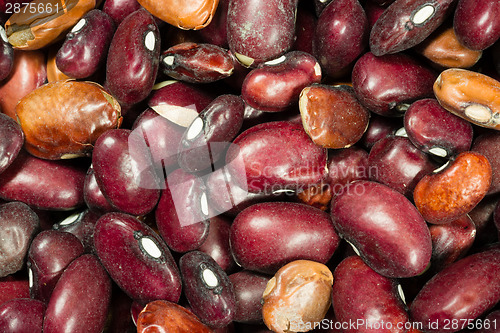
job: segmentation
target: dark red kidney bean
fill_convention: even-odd
[[[471,148],[473,136],[473,129],[471,123],[453,114],[442,107],[436,99],[422,99],[411,104],[404,116],[404,126],[408,137],[414,145],[424,152],[443,157],[450,157],[466,151]]]
[[[245,270],[229,275],[229,279],[233,285],[236,301],[236,309],[233,321],[245,323],[258,324],[263,322],[262,313],[262,296],[271,277],[263,274],[247,270]]]
[[[133,299],[143,305],[157,299],[161,299],[178,302],[181,292],[181,282],[178,269],[170,251],[162,239],[151,228],[134,217],[123,213],[107,213],[98,220],[94,230],[94,242],[95,252],[111,277],[116,284]]]
[[[12,45],[8,41],[4,28],[0,26],[0,81],[1,81],[7,78],[11,72],[14,66],[14,53]]]
[[[3,278],[0,278],[0,304],[18,298],[30,298],[29,281],[27,277],[18,277],[15,275],[9,275]]]
[[[180,252],[185,252],[197,249],[205,240],[208,236],[209,224],[209,209],[206,191],[203,179],[186,172],[181,169],[177,169],[167,176],[166,188],[162,192],[158,205],[155,211],[156,225],[162,237],[166,243],[173,251]]]
[[[489,0],[477,1],[471,0],[459,0],[454,13],[453,27],[458,39],[463,45],[472,50],[483,50],[494,44],[500,37],[500,22],[498,18],[500,14],[500,3],[495,0]]]
[[[70,210],[78,207],[84,204],[83,195],[83,188],[85,176],[85,169],[73,161],[67,161],[61,160],[55,161],[40,159],[30,155],[21,149],[18,156],[9,167],[2,174],[0,178],[0,197],[9,201],[20,201],[37,208],[49,210]]]
[[[8,116],[0,112],[0,173],[6,170],[10,166],[19,153],[24,143],[24,133],[18,123]]]
[[[39,233],[33,240],[29,249],[28,258],[28,271],[32,284],[30,287],[30,294],[32,298],[48,303],[53,290],[64,270],[73,260],[83,254],[84,250],[83,244],[77,237],[70,233],[56,230],[46,230]]]
[[[185,254],[180,258],[179,265],[182,277],[185,295],[194,314],[198,316],[202,322],[213,328],[218,328],[223,327],[231,323],[235,314],[236,304],[236,300],[233,286],[227,275],[214,260],[208,255],[199,251],[192,251]]]
[[[226,156],[226,161],[231,176],[240,187],[247,188],[251,192],[257,192],[272,193],[278,191],[288,190],[292,191],[302,187],[319,183],[325,177],[327,172],[326,168],[327,158],[326,149],[316,145],[306,133],[301,123],[286,121],[278,121],[256,125],[245,131],[238,136],[230,147]]]
[[[67,35],[65,40],[58,52],[56,56],[56,64],[58,69],[68,76],[79,79],[88,77],[94,74],[97,70],[105,61],[109,47],[115,31],[115,25],[111,17],[101,10],[95,9],[90,11],[82,17]]]
[[[252,107],[262,111],[276,112],[285,110],[289,107],[297,103],[300,93],[302,89],[314,83],[320,83],[322,77],[320,65],[314,57],[307,53],[300,51],[292,51],[276,59],[264,63],[259,66],[247,74],[242,86],[241,95],[246,104]]]
[[[133,302],[131,298],[119,288],[117,287],[112,290],[112,297],[110,307],[110,311],[109,316],[110,318],[105,331],[107,333],[136,333],[137,329],[132,317],[131,312],[131,307]]]
[[[464,216],[445,225],[430,225],[429,228],[431,235],[433,246],[431,261],[431,268],[435,271],[441,270],[464,256],[472,246],[474,242],[476,233],[476,227],[473,221],[468,215],[464,215]]]
[[[85,178],[84,187],[84,200],[86,204],[89,209],[95,212],[110,212],[116,210],[106,198],[99,187],[95,176],[95,172],[92,166],[88,170]]]
[[[495,207],[495,209],[493,215],[493,221],[499,236],[498,238],[500,241],[500,201],[498,201]]]
[[[0,277],[4,277],[20,270],[24,265],[26,256],[31,242],[33,238],[39,230],[39,219],[36,213],[28,206],[21,202],[11,202],[0,205],[0,238],[2,241],[0,244]]]
[[[500,148],[500,134],[496,132],[491,132],[485,133],[477,137],[474,141],[471,150],[481,154],[485,156],[488,160],[491,166],[492,172],[492,179],[490,188],[487,194],[492,194],[500,192],[500,155],[497,153]]]
[[[195,172],[205,170],[214,166],[220,159],[230,143],[237,135],[242,127],[245,107],[243,100],[239,96],[226,94],[217,97],[199,114],[187,128],[180,141],[178,153],[178,163],[181,168],[188,172]]]
[[[104,195],[114,208],[133,215],[144,215],[153,210],[157,203],[160,195],[160,181],[152,166],[151,157],[141,134],[124,129],[108,130],[98,138],[93,149],[92,162],[97,182]]]
[[[378,3],[378,1],[374,0],[367,0],[364,5],[364,9],[366,14],[369,26],[369,30],[371,31],[371,30],[375,24],[378,19],[385,10],[386,8],[385,6]]]
[[[141,8],[128,16],[120,23],[112,39],[108,54],[106,68],[106,80],[105,87],[117,100],[126,105],[136,104],[146,98],[150,93],[155,82],[159,64],[160,46],[160,38],[158,28],[152,15],[148,13],[145,9]],[[129,61],[129,59],[134,59],[134,61]]]
[[[403,333],[408,331],[403,327],[409,323],[409,319],[404,302],[401,298],[398,289],[399,285],[396,280],[380,275],[367,265],[363,261],[359,256],[350,256],[341,262],[334,271],[334,280],[332,296],[332,304],[334,311],[336,320],[343,323],[355,322],[362,323],[361,325],[343,330],[346,333],[360,332],[358,333],[373,332],[377,330],[373,328],[384,323],[383,327],[387,327],[392,325],[391,329],[386,331]],[[384,328],[379,332],[387,330]]]
[[[335,227],[339,235],[354,245],[365,262],[379,274],[389,277],[408,277],[415,276],[423,272],[429,263],[431,257],[432,245],[430,234],[426,223],[414,205],[400,193],[385,185],[370,181],[357,181],[332,201],[331,213]]]
[[[43,322],[46,306],[42,301],[26,298],[20,298],[11,300],[0,305],[0,331],[6,333],[18,333],[22,332],[41,333],[43,328]]]
[[[370,151],[368,158],[369,171],[371,169],[370,179],[386,185],[403,194],[408,198],[412,197],[414,188],[417,184],[424,176],[433,172],[438,166],[429,156],[414,146],[408,138],[397,136],[389,136],[377,141]]]
[[[234,61],[228,50],[222,48],[211,44],[199,44],[188,42],[177,44],[162,52],[160,58],[160,70],[166,75],[185,82],[196,83],[211,83],[229,77],[234,72]]]
[[[75,213],[71,215],[59,222],[54,224],[52,227],[53,229],[73,234],[81,241],[84,247],[85,252],[89,253],[93,250],[94,246],[93,241],[93,234],[95,226],[101,214],[96,213],[90,210],[86,210],[84,211]]]
[[[222,216],[215,216],[210,218],[210,223],[208,236],[198,249],[198,250],[207,254],[212,257],[223,270],[228,274],[236,268],[236,264],[232,256],[229,241],[230,228],[232,221]]]
[[[373,27],[370,34],[370,49],[372,53],[378,56],[400,52],[408,49],[420,43],[439,27],[449,14],[451,6],[456,0],[397,0],[389,6],[379,18]]]
[[[209,25],[202,29],[196,31],[203,40],[207,43],[221,47],[228,48],[227,34],[227,18],[228,14],[229,0],[219,0],[216,11]]]
[[[263,62],[277,58],[286,52],[292,47],[294,40],[296,10],[298,1],[296,0],[272,0],[264,2],[256,0],[230,0],[229,4],[227,30],[228,42],[230,49],[242,64],[248,67],[257,65]]]
[[[400,118],[391,118],[382,116],[372,113],[370,117],[370,121],[368,127],[360,141],[359,141],[362,146],[367,149],[370,150],[375,143],[379,140],[387,136],[395,134],[399,129],[403,127],[403,123]]]
[[[427,332],[455,332],[467,327],[461,325],[479,317],[493,307],[500,299],[500,249],[497,245],[494,248],[470,255],[454,263],[435,275],[426,284],[420,291],[410,306],[410,313],[413,320],[423,324],[423,329]],[[452,322],[458,322],[458,325],[451,325]]]
[[[66,269],[61,276],[53,292],[47,307],[44,319],[43,328],[43,333],[70,332],[77,332],[100,333],[104,328],[110,303],[111,293],[111,282],[105,270],[99,261],[94,255],[88,254],[84,254],[72,262]]]
[[[269,274],[273,274],[282,266],[294,260],[303,259],[326,263],[332,256],[340,240],[334,229],[330,216],[326,213],[316,208],[304,204],[285,202],[267,202],[253,205],[247,208],[237,215],[231,227],[230,240],[231,248],[235,261],[243,268]]]
[[[368,21],[364,10],[358,0],[337,0],[329,3],[319,17],[313,41],[313,54],[318,60],[326,74],[332,77],[339,77],[345,74],[345,71],[367,47],[368,43]]]
[[[468,214],[474,222],[476,229],[475,244],[480,246],[484,246],[486,244],[494,243],[497,239],[495,231],[494,220],[494,211],[499,199],[499,195],[489,195],[479,202],[477,206],[472,209]]]
[[[305,52],[311,54],[313,53],[312,43],[314,36],[317,23],[317,17],[309,9],[299,5],[298,9],[297,9],[295,33],[295,41],[291,49],[296,51],[300,51]]]
[[[497,311],[490,312],[485,318],[482,322],[480,326],[482,326],[482,327],[474,332],[478,333],[493,333],[497,332],[499,326],[500,318],[500,310],[495,310]],[[475,325],[478,326],[480,325]]]
[[[105,0],[103,7],[103,12],[109,15],[113,20],[117,27],[127,16],[141,8],[141,5],[135,0]]]
[[[357,180],[368,180],[370,177],[372,172],[376,172],[378,170],[371,170],[368,161],[368,153],[364,150],[356,146],[349,147],[350,148],[332,151],[329,155],[328,164],[328,176],[327,180],[333,194],[337,194],[342,192],[345,185]]]

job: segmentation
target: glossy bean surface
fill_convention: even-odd
[[[5,114],[0,114],[0,173],[6,170],[15,159],[19,153],[24,143],[24,133],[18,123]]]
[[[1,37],[0,46],[0,81],[8,77],[12,70],[14,65],[14,52],[11,44],[9,44],[7,37],[5,33],[5,30],[2,26],[0,29],[0,39]]]
[[[21,332],[42,333],[43,321],[46,308],[46,304],[38,300],[26,298],[19,298],[11,300],[0,305],[0,330],[5,333],[17,333]]]
[[[210,217],[209,233],[207,237],[198,249],[198,250],[207,254],[214,259],[221,268],[228,274],[232,273],[236,268],[236,264],[232,256],[230,248],[229,240],[230,228],[232,220],[222,215]]]
[[[236,308],[234,317],[234,321],[238,322],[253,323],[257,324],[263,322],[262,313],[262,296],[271,277],[267,275],[262,274],[247,270],[245,270],[229,275],[229,279],[233,285],[236,301]]]

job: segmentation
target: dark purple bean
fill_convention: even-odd
[[[405,114],[404,119],[404,126],[408,137],[414,145],[424,152],[443,157],[450,157],[466,151],[471,148],[473,136],[473,129],[471,124],[467,121],[449,112],[441,106],[437,100],[433,99],[424,99],[412,103]]]
[[[194,314],[197,315],[202,322],[212,327],[217,328],[223,327],[231,323],[235,314],[236,304],[235,294],[232,284],[227,275],[209,255],[199,251],[192,251],[184,255],[180,258],[179,265],[182,277],[185,295]]]
[[[36,213],[30,207],[23,203],[19,202],[11,202],[0,205],[0,277],[4,277],[20,270],[24,265],[30,244],[33,238],[39,230],[39,219]]]
[[[370,31],[373,27],[378,19],[382,14],[385,10],[386,8],[385,6],[377,3],[381,1],[373,0],[367,0],[364,6],[365,13],[366,13]]]
[[[370,39],[370,48],[372,53],[378,56],[395,53],[406,50],[420,43],[439,27],[449,14],[449,9],[455,0],[396,0],[381,15],[371,30]]]
[[[0,113],[0,173],[6,170],[10,166],[19,153],[24,143],[24,134],[19,124],[7,115]]]
[[[245,106],[241,98],[235,95],[221,95],[212,101],[193,121],[187,128],[180,141],[178,153],[178,163],[181,168],[188,172],[195,172],[205,170],[209,168],[215,169],[213,166],[218,162],[230,143],[236,136],[242,127]]]
[[[473,145],[471,150],[481,154],[485,156],[488,160],[491,166],[492,172],[492,179],[490,188],[487,194],[492,194],[500,192],[500,154],[498,154],[500,147],[500,135],[495,131],[493,132],[485,133],[479,136],[474,140]]]
[[[186,172],[181,169],[177,169],[167,176],[166,189],[163,190],[161,197],[155,212],[156,222],[157,227],[162,237],[170,248],[177,252],[185,252],[197,249],[205,240],[208,236],[209,224],[208,218],[210,217],[206,191],[204,183],[202,179]]]
[[[334,194],[341,193],[344,186],[356,180],[366,180],[370,179],[371,174],[378,170],[370,170],[368,162],[368,153],[361,148],[354,146],[350,147],[350,148],[332,151],[329,155],[328,164],[328,176],[327,180],[333,195]]]
[[[295,41],[292,47],[292,50],[300,51],[308,53],[313,55],[313,45],[312,45],[316,27],[317,25],[317,17],[311,11],[306,8],[299,6],[297,11],[296,22]]]
[[[481,246],[488,244],[493,243],[498,240],[495,230],[494,214],[495,208],[499,201],[499,195],[487,195],[481,202],[468,213],[474,223],[476,229],[475,244]]]
[[[409,105],[405,104],[420,99],[433,96],[433,85],[437,75],[406,54],[396,54],[377,57],[373,54],[368,52],[357,61],[352,72],[352,84],[357,96],[365,107],[378,114],[386,116],[402,116]]]
[[[410,307],[410,313],[413,320],[423,324],[423,329],[427,332],[455,332],[467,327],[467,323],[479,317],[493,307],[500,299],[500,250],[498,246],[482,252],[470,255],[454,263],[443,270],[430,279],[417,295]],[[458,325],[451,325],[454,321]]]
[[[455,10],[453,23],[455,32],[460,43],[472,50],[483,50],[494,44],[500,37],[500,21],[498,18],[500,15],[500,2],[493,0],[459,0]]]
[[[337,0],[329,3],[319,17],[313,41],[313,54],[318,60],[326,74],[332,77],[339,77],[346,74],[345,70],[356,60],[368,46],[368,21],[364,10],[358,0]]]
[[[495,207],[495,209],[493,215],[493,221],[499,236],[498,238],[500,241],[500,201],[498,201]]]
[[[94,229],[98,219],[101,215],[91,211],[92,210],[86,210],[81,212],[75,213],[69,216],[60,222],[53,225],[53,229],[62,231],[70,233],[76,236],[82,243],[84,247],[86,253],[90,253],[93,249],[94,246],[93,241],[93,235]]]
[[[236,264],[232,256],[229,241],[230,228],[232,221],[221,216],[215,216],[210,218],[210,223],[208,236],[198,249],[200,251],[210,255],[225,272],[229,274],[231,272],[236,268]]]
[[[298,1],[296,0],[271,0],[264,2],[257,0],[230,0],[227,19],[228,21],[227,29],[228,41],[230,49],[244,66],[256,66],[263,62],[277,58],[286,52],[292,47],[294,40],[296,10]]]
[[[395,333],[403,333],[408,331],[404,327],[410,321],[403,302],[398,291],[398,284],[396,280],[380,275],[363,262],[361,258],[357,256],[350,256],[342,261],[336,268],[334,272],[334,280],[332,296],[332,305],[334,309],[336,320],[342,323],[356,322],[362,324],[342,331],[346,333],[352,333],[381,332],[385,331]],[[388,330],[389,324],[394,325]],[[382,324],[384,328],[379,328]],[[401,328],[397,325],[403,325]]]
[[[366,263],[379,274],[389,277],[408,277],[415,276],[423,272],[429,263],[431,257],[432,245],[430,234],[426,223],[414,205],[400,193],[385,185],[369,181],[358,181],[353,183],[332,202],[331,212],[335,226],[339,234],[355,246]]]
[[[116,210],[106,198],[99,187],[95,176],[95,172],[92,166],[88,170],[86,176],[84,186],[84,199],[86,204],[89,209],[97,213],[102,212],[110,212]]]
[[[229,3],[229,0],[219,0],[216,12],[211,21],[209,25],[204,28],[197,31],[201,38],[207,43],[215,45],[224,48],[228,48],[227,33],[227,19]]]
[[[79,79],[88,77],[95,73],[100,66],[104,63],[115,29],[115,25],[111,17],[99,9],[94,9],[84,15],[66,36],[66,39],[57,53],[56,58],[56,62],[57,68],[66,75],[70,77]]]
[[[96,253],[105,268],[113,280],[124,291],[133,299],[143,305],[157,299],[161,299],[178,302],[181,292],[181,281],[177,266],[168,248],[162,239],[149,227],[132,216],[121,213],[107,213],[98,220],[94,232],[94,244]]]
[[[52,294],[46,310],[43,326],[43,333],[70,332],[77,332],[100,333],[104,328],[109,307],[111,295],[111,282],[105,270],[95,256],[90,254],[85,254],[74,260],[62,274]]]
[[[498,331],[500,320],[500,310],[496,310],[488,314],[484,320],[485,321],[481,321],[481,324],[475,325],[479,329],[474,332],[477,333],[495,333]],[[478,327],[481,326],[481,328]]]
[[[20,201],[37,208],[52,210],[70,210],[78,207],[84,204],[83,195],[83,188],[85,176],[85,170],[77,162],[60,160],[54,161],[41,159],[30,155],[21,149],[18,156],[9,167],[2,174],[0,178],[0,197],[9,201]]]
[[[128,105],[138,103],[147,97],[153,88],[159,66],[160,40],[158,28],[152,15],[148,13],[145,9],[141,8],[128,16],[121,22],[116,31],[111,42],[107,59],[106,72],[106,82],[105,86],[114,97],[123,104]]]
[[[369,150],[379,140],[389,135],[395,134],[403,125],[401,118],[391,118],[380,116],[376,114],[371,114],[370,121],[368,127],[360,141],[363,147]]]
[[[112,296],[110,307],[110,311],[109,315],[110,317],[105,333],[136,333],[137,331],[136,325],[134,324],[133,319],[131,313],[131,307],[134,301],[120,289],[115,287],[112,291]]]
[[[4,28],[0,26],[0,81],[6,79],[10,74],[14,66],[14,53],[12,45],[8,41]]]
[[[340,240],[335,231],[331,219],[328,214],[316,208],[304,204],[284,202],[268,202],[253,205],[242,211],[235,219],[231,227],[230,242],[233,255],[239,265],[247,269],[270,274],[274,274],[280,267],[294,260],[300,259],[317,261],[325,264],[332,256]]]
[[[18,298],[6,302],[0,305],[0,331],[4,333],[20,333],[24,332],[28,333],[41,333],[43,328],[43,321],[46,308],[46,304],[38,300],[26,298]]]
[[[152,167],[151,157],[141,133],[124,129],[108,130],[96,140],[92,156],[92,163],[98,185],[106,198],[115,209],[134,215],[144,215],[153,210],[159,198],[161,185],[157,175]]]
[[[239,322],[255,324],[262,323],[263,320],[262,315],[262,297],[267,284],[271,277],[266,275],[246,270],[229,275],[230,280],[233,285],[236,299],[236,308],[234,317],[234,321]]]
[[[117,27],[127,16],[141,8],[141,5],[135,0],[105,0],[103,7],[103,11],[110,16],[113,20]]]
[[[28,271],[30,275],[31,282],[30,291],[31,298],[37,299],[42,301],[48,303],[53,290],[64,270],[73,260],[83,254],[84,248],[81,242],[77,237],[70,233],[56,230],[45,230],[38,234],[33,240],[30,247],[28,257]]]

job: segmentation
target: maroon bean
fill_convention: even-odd
[[[479,329],[474,332],[479,333],[494,333],[498,330],[500,319],[500,310],[496,310],[488,314],[484,320],[481,324],[476,325]]]
[[[386,8],[384,5],[377,3],[381,1],[373,0],[367,0],[364,6],[364,8],[367,18],[369,26],[370,32],[373,27],[378,19],[385,10]]]
[[[198,316],[202,322],[212,327],[217,328],[223,327],[231,323],[235,314],[236,304],[236,300],[233,286],[227,275],[209,255],[199,251],[193,251],[185,254],[180,258],[179,265],[182,277],[184,288],[184,293],[194,314]]]
[[[330,259],[338,245],[340,240],[335,231],[331,219],[328,214],[316,208],[304,204],[284,202],[267,202],[250,206],[237,215],[231,227],[230,239],[231,249],[236,262],[244,268],[264,273],[273,274],[282,266],[294,260],[303,259],[325,263]]]
[[[30,207],[23,203],[19,202],[11,202],[0,205],[0,238],[2,241],[0,244],[0,277],[4,277],[20,270],[24,265],[26,256],[31,242],[33,238],[39,230],[39,219],[35,212]]]
[[[12,70],[14,66],[14,53],[12,45],[8,41],[4,28],[0,26],[0,81],[8,77]]]
[[[473,129],[471,124],[467,121],[449,112],[441,106],[437,100],[433,99],[422,99],[411,104],[404,116],[405,129],[408,137],[414,145],[424,152],[443,157],[450,157],[466,151],[471,148],[473,136]]]
[[[126,105],[134,104],[143,100],[149,95],[153,87],[156,77],[159,64],[160,44],[159,31],[153,17],[144,9],[139,9],[125,18],[118,27],[111,42],[107,59],[106,70],[106,82],[105,86],[117,100]]]
[[[93,235],[94,229],[98,219],[101,215],[90,210],[86,210],[84,211],[75,213],[62,220],[61,222],[56,223],[52,226],[54,230],[58,230],[73,234],[81,241],[84,247],[86,253],[90,253],[94,249],[93,239]]]
[[[111,295],[111,282],[105,270],[95,256],[90,254],[85,254],[74,260],[62,274],[53,292],[47,307],[44,319],[43,328],[43,333],[70,332],[77,332],[100,333],[104,328],[108,311]]]
[[[96,180],[94,168],[91,166],[88,170],[85,178],[84,189],[84,199],[86,204],[89,209],[95,212],[110,212],[116,210],[106,198],[102,192]]]
[[[313,41],[313,54],[318,60],[326,74],[332,77],[339,77],[345,74],[345,71],[367,47],[368,43],[368,21],[364,10],[358,0],[337,0],[329,3],[319,17]]]
[[[20,278],[14,275],[7,275],[9,276],[0,279],[0,304],[18,298],[30,298],[29,283],[29,279],[24,277]]]
[[[93,75],[104,62],[115,30],[115,26],[111,17],[101,10],[95,9],[85,14],[66,36],[66,39],[57,53],[56,58],[56,62],[57,68],[69,77],[81,79]]]
[[[379,274],[389,277],[405,277],[416,276],[425,270],[431,258],[432,246],[429,230],[424,220],[414,205],[400,193],[385,185],[369,181],[358,181],[353,183],[332,202],[331,213],[336,230],[341,236],[354,245],[365,262]]]
[[[377,170],[372,171],[369,166],[368,161],[368,154],[364,149],[354,146],[349,148],[340,150],[335,150],[329,155],[328,164],[328,176],[327,180],[331,189],[334,194],[341,193],[344,186],[356,180],[368,180],[371,176],[372,172],[376,172]]]
[[[371,30],[370,39],[370,48],[372,53],[377,56],[394,53],[406,50],[420,43],[439,27],[446,18],[449,13],[449,9],[455,0],[396,0],[381,15]]]
[[[0,113],[0,173],[6,170],[15,159],[19,153],[24,143],[24,134],[19,124],[8,116]]]
[[[121,213],[107,213],[98,220],[94,232],[94,240],[95,252],[113,280],[124,291],[133,299],[143,305],[157,299],[161,299],[178,302],[181,292],[181,282],[178,269],[169,249],[161,238],[148,226],[132,216]]]
[[[402,123],[401,118],[390,118],[377,115],[372,113],[369,121],[368,127],[360,141],[361,145],[365,148],[369,150],[379,140],[387,136],[395,134],[399,129],[403,127]]]
[[[236,268],[236,264],[232,256],[229,241],[230,228],[232,221],[222,216],[215,216],[210,218],[210,223],[208,236],[198,249],[198,250],[207,254],[212,257],[223,270],[228,274]]]
[[[141,5],[135,0],[105,0],[103,7],[103,11],[110,16],[113,20],[117,27],[127,16],[141,8]]]
[[[76,258],[83,254],[84,248],[80,240],[75,236],[67,232],[52,230],[45,230],[38,234],[33,240],[29,249],[28,260],[28,271],[32,280],[30,291],[31,298],[37,299],[42,301],[48,303],[53,290],[64,270]]]
[[[227,34],[227,18],[228,14],[229,0],[219,0],[215,14],[212,19],[209,25],[202,29],[197,31],[201,38],[207,43],[215,45],[221,47],[226,48],[228,47]]]
[[[413,320],[423,324],[423,329],[427,332],[455,332],[468,326],[461,327],[461,323],[467,323],[479,317],[493,307],[500,299],[500,249],[498,246],[485,251],[467,256],[444,269],[429,280],[416,297],[410,307],[410,313]],[[452,321],[460,324],[451,326]]]
[[[304,7],[299,5],[297,12],[296,20],[295,41],[292,47],[292,50],[305,52],[311,54],[313,53],[313,48],[312,43],[315,33],[317,22],[317,17],[311,11]]]
[[[266,288],[267,284],[271,277],[266,275],[246,270],[238,272],[228,276],[234,288],[236,300],[236,308],[234,318],[234,322],[239,322],[257,324],[263,322],[262,313],[262,304],[261,302],[263,294]]]
[[[19,298],[11,300],[0,305],[0,331],[6,333],[18,333],[22,332],[41,333],[43,328],[43,321],[46,308],[46,304],[38,300],[26,298]]]
[[[471,150],[481,154],[485,156],[488,160],[491,165],[492,173],[492,180],[490,188],[487,194],[492,194],[500,192],[500,156],[498,153],[498,149],[500,149],[500,135],[496,131],[494,132],[485,133],[479,136],[474,140],[473,145]]]

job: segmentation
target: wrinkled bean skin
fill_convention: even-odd
[[[0,39],[1,37],[0,44],[0,81],[1,81],[8,77],[12,70],[14,65],[14,52],[11,44],[9,43],[3,27],[0,27]]]
[[[405,323],[409,321],[408,315],[405,309],[405,305],[398,294],[398,284],[396,280],[380,275],[363,262],[361,258],[357,256],[350,256],[342,261],[336,268],[333,275],[334,281],[332,297],[332,303],[334,310],[336,319],[340,322],[347,322],[361,320],[364,324],[358,329],[347,329],[342,332],[349,333],[355,333],[373,332],[377,330],[367,328],[366,326],[380,324],[382,321],[388,325],[392,324],[392,330],[379,330],[382,331],[403,333],[407,331],[397,328],[398,323]]]
[[[384,184],[411,198],[415,187],[420,180],[426,175],[431,173],[437,166],[429,156],[414,146],[408,138],[396,136],[389,136],[378,141],[371,149],[368,158],[369,170],[375,170],[370,175],[370,180]]]
[[[332,273],[327,266],[314,261],[304,260],[297,260],[287,264],[278,270],[274,276],[270,279],[262,296],[263,300],[262,313],[264,322],[268,328],[275,332],[281,333],[290,332],[301,332],[311,330],[307,327],[311,327],[316,323],[322,321],[325,316],[327,311],[331,304],[333,277]]]
[[[157,300],[147,304],[145,308],[140,313],[137,320],[137,333],[144,333],[157,331],[161,329],[165,332],[188,333],[196,332],[199,333],[214,333],[214,331],[199,320],[199,318],[187,309],[175,303],[162,300]]]
[[[457,330],[450,327],[445,328],[445,323],[454,319],[463,320],[476,319],[494,306],[500,299],[500,250],[498,246],[488,250],[467,256],[444,269],[429,280],[416,297],[409,308],[412,320],[423,323],[425,332],[455,332],[459,330],[460,324]],[[429,323],[438,321],[434,327],[429,327]]]
[[[390,5],[379,18],[373,27],[370,34],[370,49],[373,54],[377,56],[381,56],[387,54],[391,54],[406,50],[420,43],[439,27],[446,18],[449,13],[449,9],[455,0],[398,0]]]
[[[233,286],[227,275],[209,255],[199,251],[192,251],[183,255],[179,261],[179,266],[182,277],[185,295],[194,314],[198,316],[202,322],[213,328],[220,328],[226,326],[232,322],[235,313],[236,305],[236,300]]]
[[[15,159],[19,153],[24,143],[24,133],[18,123],[8,116],[4,114],[0,114],[0,173],[6,170],[12,163]]]
[[[0,238],[2,241],[0,244],[0,278],[21,270],[25,263],[26,256],[31,242],[40,228],[38,216],[30,207],[23,203],[19,202],[11,202],[0,205]]]
[[[95,172],[92,166],[88,170],[86,176],[84,186],[84,199],[86,204],[89,209],[95,212],[110,212],[116,210],[110,203],[106,198],[99,187],[95,176]]]
[[[500,82],[486,75],[468,70],[462,69],[447,69],[441,73],[435,82],[433,87],[435,96],[439,102],[444,108],[458,116],[463,118],[476,125],[488,128],[500,129]]]
[[[327,148],[348,148],[360,140],[367,128],[369,121],[370,113],[357,99],[352,87],[345,85],[336,86],[322,85],[313,85],[304,88],[300,94],[299,105],[303,127],[306,132],[317,145]]]
[[[337,0],[329,3],[319,17],[313,39],[313,54],[318,60],[326,74],[332,77],[337,77],[342,75],[345,71],[367,47],[368,37],[368,21],[364,10],[358,0]]]
[[[198,249],[198,250],[207,254],[212,257],[223,270],[228,274],[236,268],[236,264],[232,256],[229,241],[230,228],[232,221],[222,215],[210,217],[210,223],[208,236]]]
[[[80,333],[78,332],[97,333],[103,332],[111,296],[111,282],[105,270],[95,255],[85,254],[74,260],[62,274],[53,292],[47,307],[44,319],[43,328],[44,333],[69,332]]]
[[[404,117],[404,126],[408,137],[414,145],[424,152],[429,153],[444,157],[450,157],[469,150],[471,148],[473,137],[473,129],[471,124],[465,120],[458,117],[441,107],[437,100],[433,99],[423,99],[413,103],[408,109]]]
[[[83,190],[85,175],[85,169],[71,161],[53,161],[36,158],[21,150],[18,156],[14,161],[2,174],[0,178],[0,198],[10,201],[20,201],[37,208],[47,210],[70,210],[78,207],[84,204],[83,194]]]
[[[230,275],[229,277],[234,289],[236,300],[236,308],[234,318],[234,322],[239,322],[257,324],[263,322],[262,313],[262,296],[271,277],[266,275],[247,270],[244,270]]]
[[[484,197],[490,188],[492,171],[491,166],[486,157],[478,153],[472,152],[465,152],[458,155],[454,161],[442,171],[424,176],[415,187],[413,198],[416,206],[423,217],[427,222],[435,224],[441,224],[448,223],[470,212]]]
[[[359,181],[352,184],[358,186],[349,191],[345,191],[332,201],[331,214],[337,232],[356,247],[364,261],[374,270],[381,275],[389,277],[408,277],[415,276],[423,272],[430,261],[432,249],[431,237],[425,221],[410,201],[400,193],[384,185],[370,181]]]
[[[84,248],[81,242],[77,237],[70,233],[56,230],[46,230],[39,233],[33,240],[30,246],[28,256],[28,268],[29,274],[32,274],[33,284],[30,289],[31,298],[40,300],[48,304],[53,290],[64,270],[73,260],[83,254]]]
[[[316,208],[304,204],[283,202],[266,202],[250,206],[237,215],[231,227],[230,239],[231,249],[236,262],[244,268],[268,274],[273,274],[285,264],[297,259],[313,260],[324,264],[330,259],[338,245],[340,240],[335,231],[331,219],[328,214]]]
[[[98,219],[101,215],[93,212],[89,210],[85,210],[84,212],[78,213],[73,214],[68,217],[60,222],[54,224],[52,229],[63,231],[75,235],[82,243],[84,247],[85,252],[89,253],[93,250],[94,246],[93,241],[93,235],[94,229]]]
[[[327,158],[326,149],[318,146],[310,139],[300,123],[285,121],[278,121],[256,125],[245,131],[238,136],[230,147],[226,156],[226,163],[234,161],[227,166],[232,177],[240,187],[247,187],[250,192],[257,192],[271,193],[275,191],[284,189],[291,190],[319,183],[326,175],[326,168]]]
[[[26,298],[19,298],[11,300],[0,305],[0,331],[6,333],[19,333],[23,332],[38,333],[42,333],[44,315],[46,308],[46,304],[38,300]]]
[[[284,111],[289,107],[297,103],[301,92],[303,88],[314,83],[320,83],[321,79],[321,70],[320,66],[314,57],[304,52],[298,51],[292,51],[275,60],[262,64],[247,74],[242,86],[241,95],[246,104],[258,110],[272,112]]]
[[[492,171],[492,175],[491,184],[487,194],[494,194],[500,192],[500,157],[497,152],[500,147],[500,133],[495,132],[485,133],[479,136],[474,140],[473,145],[471,150],[480,154],[486,157],[491,166]]]
[[[468,48],[475,50],[483,50],[494,44],[500,37],[500,23],[498,19],[500,12],[500,2],[492,0],[475,1],[467,0],[459,0],[455,11],[453,25],[459,41]]]
[[[418,62],[406,54],[401,53],[377,57],[372,53],[368,52],[359,59],[354,66],[352,74],[352,84],[358,98],[363,105],[375,113],[385,116],[402,116],[407,108],[401,108],[401,104],[410,103],[416,100],[428,97],[432,97],[433,93],[432,89],[436,76],[431,70],[423,66]]]
[[[186,172],[181,169],[177,169],[168,175],[165,189],[163,190],[157,207],[155,211],[156,224],[159,232],[166,243],[171,249],[177,252],[185,252],[197,249],[204,242],[208,235],[209,227],[208,211],[204,211],[208,208],[205,186],[202,179]]]
[[[102,11],[95,9],[87,13],[66,36],[66,40],[57,53],[56,58],[56,65],[63,73],[73,78],[79,79],[88,77],[95,73],[100,66],[104,63],[111,40],[115,31],[115,26],[111,17]]]
[[[105,0],[102,8],[103,12],[110,16],[114,22],[115,25],[117,26],[129,15],[142,7],[136,0]]]
[[[105,197],[115,209],[134,215],[144,215],[153,210],[160,197],[160,182],[152,167],[151,157],[148,151],[142,143],[143,139],[129,130],[121,129],[107,131],[96,141],[92,158],[92,163],[98,185]]]
[[[105,88],[121,103],[127,105],[138,103],[147,97],[150,93],[153,87],[156,77],[159,65],[160,47],[160,38],[158,28],[153,17],[144,9],[139,9],[124,19],[118,27],[112,39],[108,54],[106,66],[106,79]]]
[[[67,80],[45,84],[22,98],[16,107],[18,120],[25,134],[26,150],[36,157],[47,159],[65,159],[89,155],[92,148],[98,137],[108,130],[119,127],[122,121],[120,105],[97,84],[89,81],[85,82]]]
[[[227,32],[229,48],[242,64],[248,67],[255,66],[266,61],[277,58],[289,50],[292,46],[294,41],[295,25],[295,19],[298,0],[272,0],[264,2],[253,0],[230,0],[229,4]]]
[[[162,299],[174,302],[178,302],[181,292],[181,282],[178,269],[169,249],[160,237],[149,227],[132,216],[121,213],[109,213],[104,215],[98,220],[94,230],[94,242],[95,252],[106,269],[113,281],[134,300],[143,305],[158,299]]]

